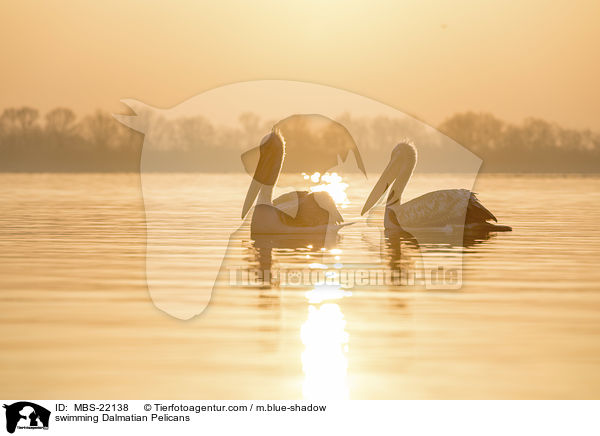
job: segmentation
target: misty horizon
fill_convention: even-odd
[[[4,158],[0,162],[0,172],[139,172],[144,135],[124,126],[103,110],[78,117],[72,109],[56,108],[42,115],[39,110],[25,106],[4,109],[0,117],[0,152]],[[462,112],[449,116],[435,128],[483,159],[482,172],[550,173],[597,173],[600,169],[600,134],[589,130],[568,129],[542,119],[528,118],[517,124],[506,122],[488,113]],[[245,172],[240,155],[257,145],[249,139],[268,133],[279,120],[266,120],[253,113],[243,113],[235,126],[218,125],[201,116],[154,119],[153,135],[166,138],[160,143],[169,145],[153,152],[156,156],[146,171],[169,172]],[[325,126],[321,132],[298,118],[293,125],[288,122],[288,135],[305,150],[340,147],[341,142],[355,141],[363,155],[368,171],[375,171],[385,165],[394,144],[403,139],[413,140],[419,151],[421,170],[425,172],[440,172],[436,162],[436,139],[426,129],[410,120],[384,116],[370,117],[344,113],[335,120],[343,126],[353,126],[354,138],[336,133],[332,126]],[[298,152],[299,163],[286,172],[314,171],[310,161],[311,152],[307,152],[304,157]]]

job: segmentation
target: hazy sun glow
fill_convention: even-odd
[[[345,192],[348,186],[336,172],[320,174],[319,172],[316,172],[311,175],[304,173],[302,173],[304,179],[318,184],[310,187],[310,192],[316,192],[325,191],[329,193],[337,205],[346,206],[349,202],[346,192]]]

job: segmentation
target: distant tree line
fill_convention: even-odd
[[[487,113],[468,112],[455,115],[445,120],[437,129],[469,149],[483,159],[482,171],[491,172],[516,172],[595,173],[600,172],[600,134],[587,130],[569,129],[537,118],[529,118],[518,124],[506,123]]]
[[[99,111],[78,120],[74,112],[67,108],[57,108],[50,111],[41,119],[39,111],[31,107],[5,108],[0,117],[0,171],[9,172],[43,172],[134,171],[139,168],[139,156],[143,137],[139,134],[119,124],[109,114]]]
[[[6,108],[0,116],[0,172],[139,172],[143,135],[124,126],[107,113],[99,111],[79,119],[69,108],[56,108],[41,116],[38,110],[30,107]],[[527,119],[519,124],[506,123],[489,114],[468,112],[454,115],[444,121],[437,129],[482,158],[484,162],[482,170],[488,172],[515,172],[596,173],[600,171],[600,134],[587,130],[568,129],[540,119]],[[240,119],[238,128],[215,126],[203,117],[183,118],[162,123],[161,133],[171,138],[169,147],[162,152],[165,163],[174,162],[173,170],[178,170],[176,163],[195,162],[180,169],[186,171],[236,171],[240,169],[240,159],[230,159],[255,144],[248,144],[247,137],[256,137],[258,131],[267,132],[271,124],[253,114],[244,114]],[[366,162],[388,161],[391,144],[405,137],[412,138],[424,157],[433,152],[427,138],[425,129],[419,129],[415,123],[381,117],[371,118],[354,118],[346,113],[338,120],[344,125],[354,125],[353,132],[363,132],[368,141],[359,141],[363,156],[368,156]]]

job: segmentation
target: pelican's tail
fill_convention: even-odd
[[[478,222],[474,223],[470,223],[465,226],[465,231],[476,231],[497,232],[505,232],[512,231],[512,227],[506,225],[502,225],[488,222]]]
[[[480,202],[475,193],[471,192],[467,207],[467,223],[492,220],[497,222],[497,218]]]
[[[356,223],[357,222],[345,222],[343,223],[334,225],[338,230],[344,227],[352,225]]]
[[[468,203],[466,215],[466,229],[479,230],[491,232],[496,232],[513,231],[510,226],[491,223],[492,220],[497,223],[497,218],[480,202],[475,193],[471,192]]]

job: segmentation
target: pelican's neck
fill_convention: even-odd
[[[277,183],[280,176],[283,164],[283,157],[279,163],[278,167],[275,168],[276,174],[275,179],[271,185],[266,184],[262,184],[262,185],[257,198],[257,204],[263,204],[272,206],[273,204],[272,200],[273,196],[273,192],[274,188]]]
[[[260,190],[259,193],[257,200],[257,204],[261,204],[272,205],[272,199],[274,186],[272,185],[263,185]]]

